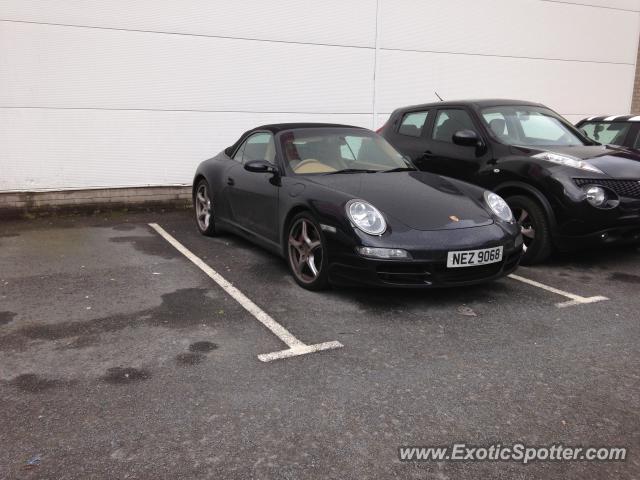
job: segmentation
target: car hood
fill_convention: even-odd
[[[599,145],[599,146],[565,147],[554,147],[547,150],[532,150],[533,154],[545,151],[561,154],[583,160],[599,169],[608,176],[619,179],[640,179],[640,155],[627,149],[610,146]]]
[[[457,181],[424,172],[411,171],[406,172],[337,174],[314,176],[312,181],[329,188],[343,192],[353,197],[368,201],[386,215],[415,230],[436,230],[465,228],[493,224],[493,219],[489,212],[480,206],[477,200],[471,199]]]

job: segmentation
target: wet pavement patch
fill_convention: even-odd
[[[113,237],[108,240],[114,243],[130,243],[135,250],[148,255],[157,256],[167,259],[177,258],[179,255],[177,251],[170,245],[159,237],[150,235],[148,236],[129,236]]]
[[[613,281],[618,281],[626,283],[636,284],[640,284],[640,275],[629,274],[620,272],[616,272],[609,275],[609,279]]]
[[[50,379],[44,378],[32,373],[19,375],[9,382],[20,390],[29,393],[40,393],[52,389],[70,385],[71,382],[55,379]]]
[[[162,304],[158,307],[149,311],[150,317],[145,321],[151,325],[172,328],[181,328],[208,323],[217,317],[211,313],[220,310],[220,304],[218,300],[210,298],[207,293],[211,291],[207,289],[190,288],[186,289],[181,289],[174,292],[162,295]]]
[[[58,350],[73,349],[80,349],[89,347],[100,343],[99,338],[95,335],[84,335],[77,337],[68,343],[55,348]]]
[[[149,379],[152,376],[149,372],[143,369],[138,369],[131,367],[114,367],[107,370],[106,375],[102,378],[106,383],[115,384],[126,384]]]
[[[189,346],[189,350],[192,352],[207,353],[219,347],[215,344],[208,341],[200,341],[194,343]]]
[[[112,227],[113,230],[120,231],[130,231],[135,229],[136,227],[135,225],[127,224],[119,224],[121,225],[116,225]]]
[[[10,323],[17,314],[13,312],[7,311],[3,311],[1,312],[0,313],[0,326]]]
[[[202,362],[206,358],[205,355],[198,353],[187,352],[185,353],[181,353],[176,356],[176,360],[179,365],[185,366],[189,366],[198,364]]]
[[[91,320],[59,323],[53,324],[38,324],[25,326],[15,331],[13,335],[39,340],[55,340],[73,337],[79,337],[75,343],[80,347],[88,345],[92,340],[85,337],[92,337],[104,332],[118,331],[127,327],[134,328],[144,325],[158,326],[168,328],[185,328],[196,325],[208,324],[212,321],[219,321],[220,317],[210,313],[221,310],[217,299],[213,299],[206,295],[210,290],[206,289],[188,288],[162,295],[162,302],[159,306],[129,314],[120,314]],[[0,349],[6,349],[17,342],[7,342],[7,336],[0,336]]]

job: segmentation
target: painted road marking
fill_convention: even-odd
[[[290,348],[270,353],[258,355],[258,359],[264,362],[312,353],[319,351],[340,348],[344,346],[338,341],[325,342],[319,344],[307,345],[299,340],[271,317],[223,277],[169,234],[162,227],[155,223],[150,223],[149,226],[153,229],[169,243],[199,268],[267,328]]]
[[[557,308],[564,308],[576,305],[594,303],[596,302],[609,300],[609,298],[604,296],[600,296],[584,297],[577,295],[552,287],[546,285],[536,281],[519,276],[511,273],[508,277],[513,279],[542,289],[565,297],[571,299],[568,301],[556,303]]]

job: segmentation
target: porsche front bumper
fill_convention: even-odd
[[[376,246],[385,245],[389,248],[401,248],[411,253],[411,259],[388,260],[365,257],[357,254],[353,245],[346,245],[335,240],[330,242],[329,281],[337,285],[358,285],[409,288],[431,288],[461,286],[482,283],[494,280],[513,272],[518,266],[522,255],[522,236],[506,232],[496,224],[487,226],[464,229],[429,232],[408,232],[405,236],[400,235],[377,241]],[[503,246],[503,256],[502,261],[486,265],[457,268],[447,268],[447,253],[453,251],[489,248]]]

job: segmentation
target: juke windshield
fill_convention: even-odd
[[[503,143],[510,145],[531,146],[580,146],[588,144],[585,140],[581,138],[554,112],[544,107],[528,106],[495,106],[481,110],[481,117],[492,133]]]

